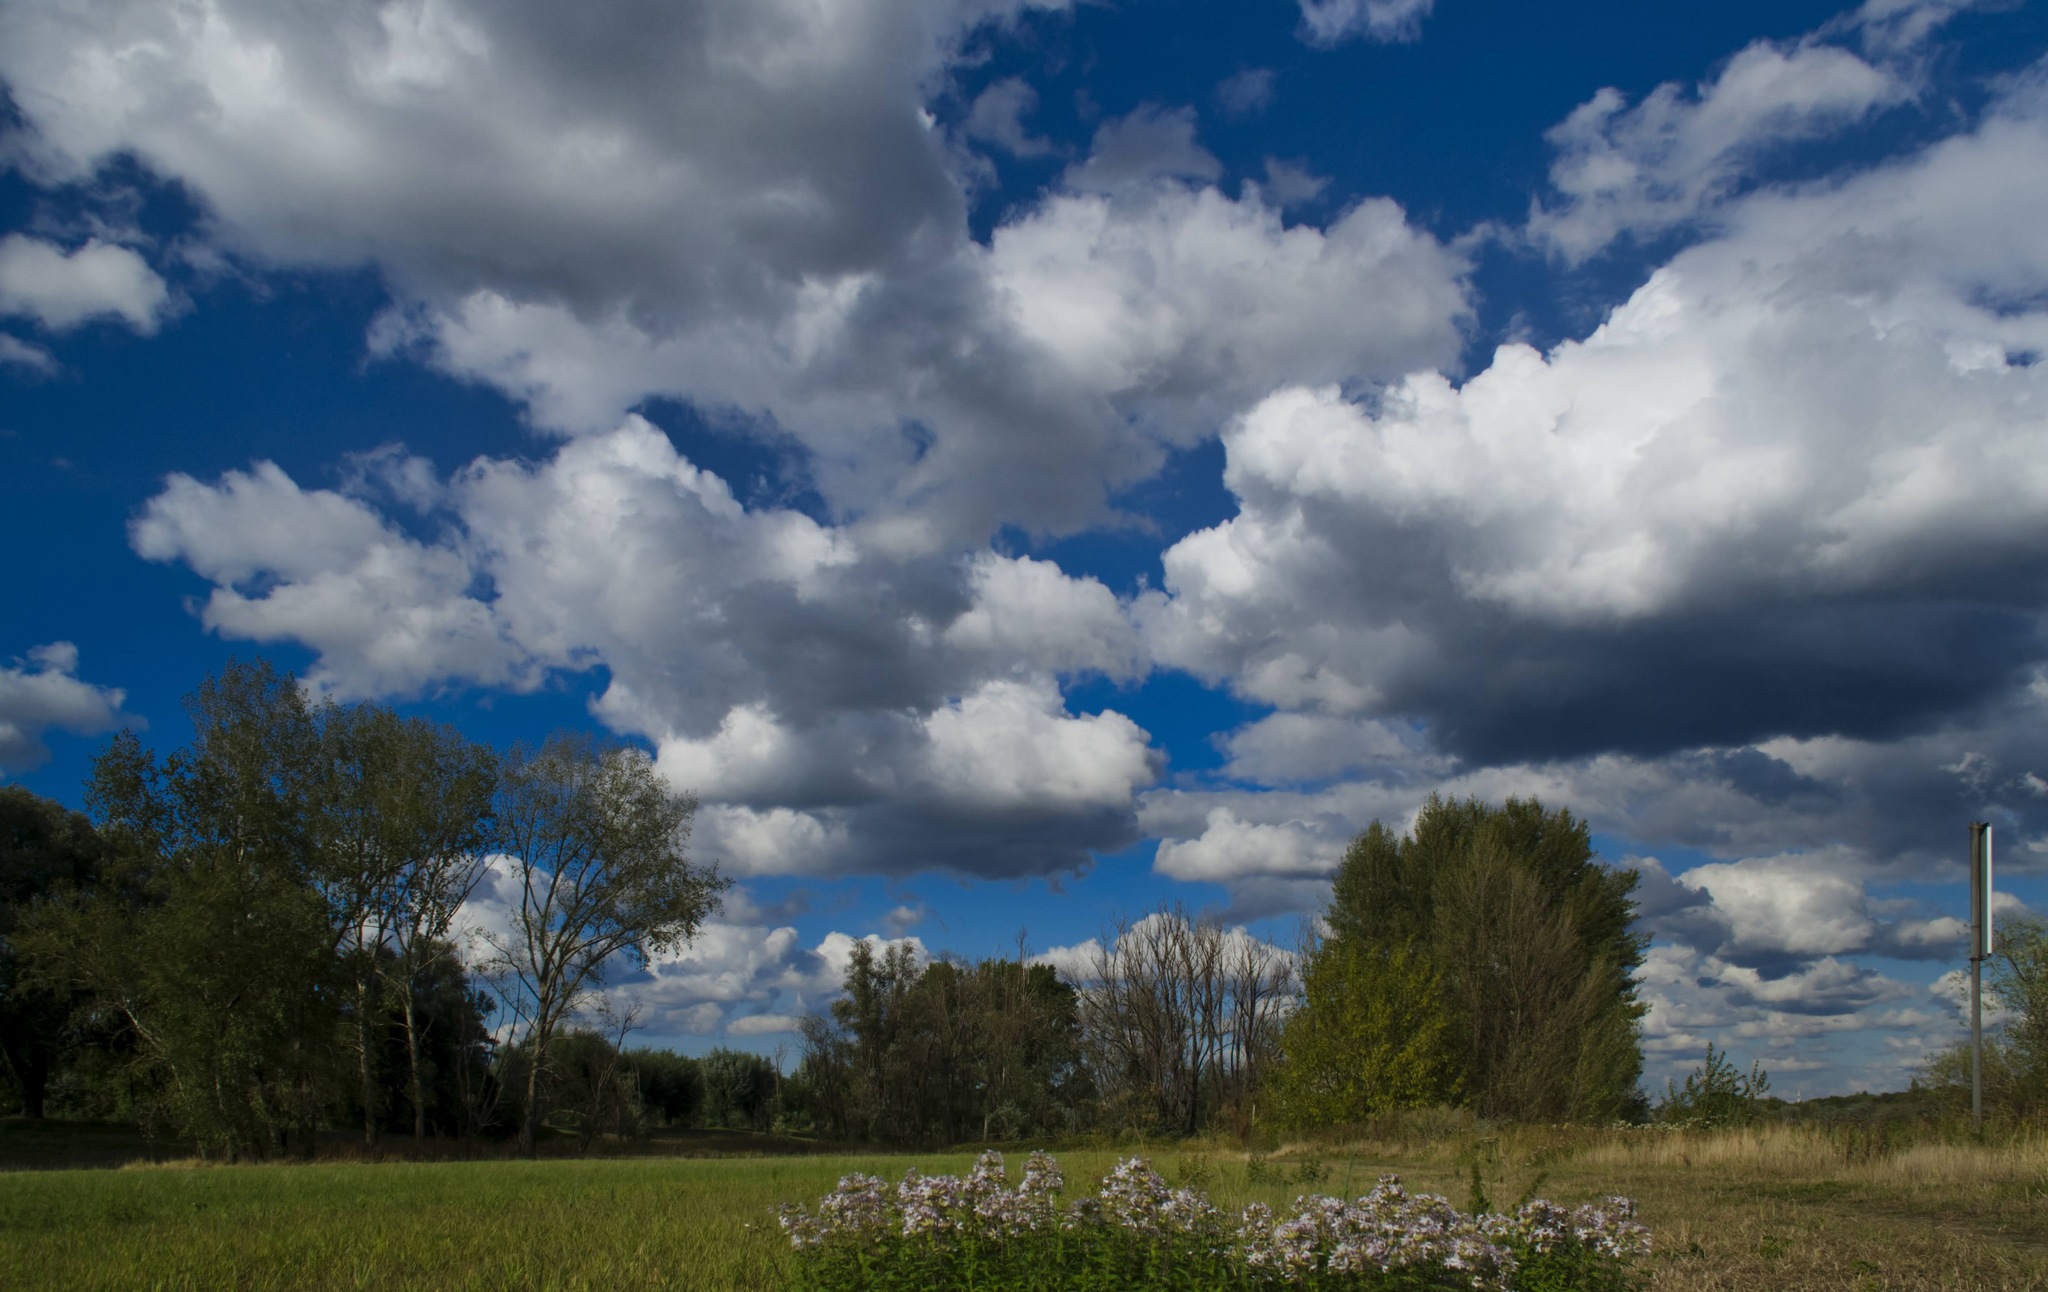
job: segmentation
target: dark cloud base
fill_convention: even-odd
[[[1588,757],[1609,752],[1651,757],[1703,747],[1738,747],[1777,737],[1839,736],[1888,741],[1922,730],[2009,693],[2047,653],[2036,615],[1995,607],[1922,602],[1764,608],[1612,630],[1558,630],[1503,620],[1436,636],[1442,652],[1429,661],[1428,673],[1400,678],[1389,691],[1389,709],[1428,716],[1443,750],[1480,765]],[[1726,769],[1767,797],[1806,792],[1807,788],[1753,763]]]

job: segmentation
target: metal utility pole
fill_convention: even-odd
[[[1989,823],[1975,822],[1970,825],[1971,851],[1970,867],[1971,891],[1970,991],[1972,1078],[1972,1128],[1974,1133],[1982,1133],[1982,964],[1992,954],[1992,828]]]

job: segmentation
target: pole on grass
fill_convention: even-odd
[[[1971,972],[1970,995],[1971,1024],[1972,1132],[1982,1134],[1982,965],[1992,951],[1992,828],[1989,823],[1975,822],[1970,825],[1971,852],[1970,863],[1971,897],[1970,960]]]

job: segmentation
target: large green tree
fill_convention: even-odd
[[[73,980],[42,981],[32,976],[16,945],[18,926],[40,904],[90,886],[98,873],[104,849],[97,832],[84,816],[18,787],[0,787],[0,1054],[20,1091],[24,1115],[35,1120],[43,1117],[50,1080],[58,1063],[76,1042],[78,1017],[92,999]]]
[[[907,943],[881,949],[863,940],[853,946],[843,994],[828,1013],[804,1020],[805,1057],[790,1088],[793,1111],[806,1116],[822,1132],[896,1143],[954,1143],[965,1138],[1055,1134],[1073,1129],[1091,1095],[1082,1061],[1078,995],[1051,966],[997,958],[969,964],[948,958],[922,966]]]
[[[1634,973],[1647,941],[1633,931],[1635,871],[1600,866],[1593,853],[1587,825],[1564,810],[1547,811],[1537,800],[1510,799],[1501,806],[1431,797],[1406,836],[1375,823],[1351,845],[1337,874],[1327,918],[1330,946],[1343,954],[1427,967],[1448,1017],[1451,1064],[1463,1099],[1484,1115],[1527,1120],[1605,1120],[1634,1105],[1641,1061]]]
[[[317,710],[321,757],[320,848],[316,880],[350,985],[351,1026],[365,1139],[375,1139],[383,1079],[377,1061],[383,1018],[395,1014],[405,1038],[405,1088],[415,1140],[424,1140],[430,1102],[426,1087],[419,991],[454,951],[450,936],[456,913],[484,876],[497,774],[495,755],[448,727],[401,717],[382,705],[323,705]]]
[[[39,909],[20,937],[46,981],[92,994],[100,1008],[117,1013],[137,1040],[141,1087],[157,1092],[151,1108],[194,1139],[203,1153],[237,1157],[283,1146],[291,1133],[305,1149],[328,1091],[340,999],[329,916],[320,895],[322,782],[317,724],[295,680],[259,663],[232,665],[188,698],[193,742],[160,760],[128,732],[116,737],[94,763],[86,797],[108,851],[92,882]]]
[[[99,1011],[117,1017],[135,1045],[134,1087],[152,1094],[146,1106],[195,1139],[204,1151],[237,1156],[274,1150],[294,1134],[305,1149],[318,1122],[352,1098],[369,1136],[392,1099],[387,1037],[394,1017],[404,1027],[406,1088],[415,1134],[424,1134],[430,1102],[421,1035],[425,1015],[449,1016],[444,1001],[422,1011],[420,993],[464,995],[460,969],[447,963],[453,914],[480,874],[495,780],[492,754],[443,727],[400,718],[384,707],[313,701],[292,676],[259,661],[231,664],[188,697],[192,742],[161,757],[124,732],[96,759],[86,793],[106,855],[89,879],[65,884],[24,921],[19,941],[45,984],[90,995]]]

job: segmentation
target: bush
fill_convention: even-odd
[[[815,1292],[980,1286],[1030,1292],[1108,1289],[1368,1289],[1380,1292],[1459,1288],[1536,1292],[1613,1292],[1637,1286],[1633,1262],[1649,1250],[1649,1238],[1626,1198],[1570,1209],[1537,1200],[1510,1214],[1465,1215],[1435,1194],[1408,1195],[1392,1175],[1355,1201],[1309,1194],[1283,1219],[1258,1202],[1227,1218],[1196,1188],[1170,1189],[1142,1158],[1124,1160],[1090,1195],[1062,1205],[1058,1163],[1044,1153],[1032,1153],[1018,1188],[1009,1188],[1001,1156],[991,1151],[964,1178],[907,1173],[893,1191],[879,1176],[850,1175],[812,1211],[785,1205],[780,1222],[800,1255],[794,1287]]]
[[[1764,1111],[1763,1100],[1771,1083],[1758,1062],[1746,1076],[1710,1043],[1702,1066],[1686,1077],[1683,1088],[1667,1081],[1667,1096],[1656,1112],[1658,1121],[1687,1128],[1710,1129],[1749,1125],[1758,1120]]]

